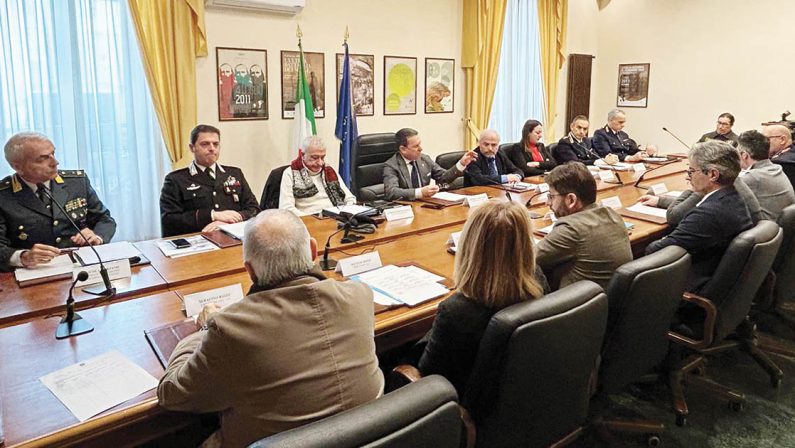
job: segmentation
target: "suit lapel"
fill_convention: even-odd
[[[50,212],[29,186],[20,180],[22,189],[17,192],[12,194],[12,196],[17,203],[21,206],[46,216],[51,216]]]
[[[57,203],[66,208],[66,203],[69,197],[69,193],[68,188],[66,184],[59,184],[55,182],[51,182],[51,190],[53,197]],[[54,215],[58,215],[62,214],[57,206],[53,204],[52,206]]]
[[[411,180],[408,168],[406,163],[402,156],[399,154],[395,157],[397,157],[397,162],[398,168],[403,179],[405,184],[408,188],[412,188]]]

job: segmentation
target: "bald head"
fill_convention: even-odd
[[[309,272],[313,267],[313,261],[316,255],[316,242],[310,236],[306,227],[300,219],[288,210],[270,209],[262,212],[248,222],[245,227],[243,244],[244,260],[246,267],[255,283],[262,286],[274,286]]]
[[[763,127],[762,134],[769,139],[769,155],[772,157],[778,154],[783,150],[791,146],[792,144],[792,138],[790,130],[786,126],[780,125],[771,125]]]
[[[481,132],[479,139],[479,147],[482,154],[488,157],[494,157],[496,154],[499,147],[499,135],[495,130],[491,129],[486,129]]]

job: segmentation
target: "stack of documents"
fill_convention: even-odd
[[[141,252],[132,244],[126,241],[122,241],[94,246],[102,261],[106,262],[142,256]],[[75,254],[84,266],[98,263],[97,257],[91,247],[83,246],[78,249]]]
[[[439,192],[430,197],[434,198],[432,199],[437,199],[452,202],[462,201],[466,199],[467,195],[456,194],[449,192]]]
[[[73,263],[68,255],[59,255],[47,263],[40,264],[34,267],[26,268],[21,267],[14,270],[14,274],[17,282],[22,282],[61,275],[71,273],[75,267],[80,265],[76,263]]]
[[[196,235],[184,238],[190,243],[190,246],[182,249],[177,248],[170,240],[161,240],[156,242],[156,244],[166,257],[172,258],[176,258],[189,255],[221,249],[201,235]]]
[[[621,171],[626,171],[632,169],[632,165],[627,163],[619,162],[612,165],[607,164],[603,159],[599,159],[594,162],[595,166],[602,168],[606,168]]]
[[[521,182],[516,182],[509,185],[515,189],[522,190],[532,190],[536,189],[536,185],[531,183],[522,182],[520,181]]]
[[[220,230],[239,240],[243,240],[244,231],[245,227],[247,221],[237,222],[239,223],[229,224],[224,224],[219,226]]]
[[[667,210],[662,208],[652,207],[639,203],[636,204],[626,208],[628,209],[626,210],[647,215],[663,218],[667,218]]]
[[[328,214],[339,216],[343,214],[343,213],[353,215],[361,214],[366,216],[378,214],[378,210],[372,207],[360,205],[353,204],[351,205],[346,205],[339,207],[327,207],[322,210]]]
[[[445,278],[434,274],[416,266],[397,267],[391,264],[383,267],[357,275],[351,277],[351,279],[367,284],[374,292],[376,302],[385,305],[398,305],[402,304],[412,306],[448,293],[448,288],[438,282],[445,280]]]

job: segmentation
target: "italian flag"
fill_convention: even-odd
[[[305,138],[316,134],[316,127],[314,115],[314,109],[310,90],[306,78],[304,67],[304,58],[301,44],[299,40],[299,70],[296,96],[294,114],[294,125],[292,143],[292,147],[300,152],[301,150],[300,146]]]

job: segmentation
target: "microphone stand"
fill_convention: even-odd
[[[673,133],[666,128],[667,127],[662,127],[663,130],[669,134],[679,142],[683,145],[689,150],[691,150],[691,147],[688,145]]]
[[[512,202],[512,197],[510,194],[509,190],[503,188],[503,184],[498,181],[495,181],[486,176],[482,176],[481,179],[485,180],[487,182],[491,185],[494,185],[499,187],[504,191],[509,202]],[[500,176],[499,173],[498,176]]]
[[[530,196],[532,197],[530,197],[525,203],[525,207],[529,209],[529,208],[533,206],[532,202],[534,198],[549,192],[540,192],[540,191]],[[530,214],[531,219],[538,219],[544,216],[537,213],[531,211]],[[536,204],[534,205],[538,205],[540,204]]]
[[[64,316],[56,329],[56,339],[62,339],[90,332],[94,330],[94,326],[74,311],[74,302],[73,291],[78,281],[84,281],[88,279],[88,273],[84,271],[80,271],[77,277],[73,282],[70,288],[68,298],[66,304],[66,316]]]
[[[346,228],[344,227],[332,233],[328,238],[324,248],[323,257],[320,262],[320,266],[323,271],[330,271],[335,270],[337,265],[337,261],[333,259],[329,259],[330,241],[332,237],[340,232]]]
[[[42,190],[45,194],[58,208],[86,243],[86,244],[95,254],[100,265],[100,269],[99,272],[104,284],[105,290],[98,293],[87,290],[84,289],[84,292],[97,296],[109,299],[116,295],[116,290],[112,285],[107,270],[98,253],[94,247],[90,243],[81,230],[60,204],[55,199],[48,188],[42,183],[38,183],[37,188]]]

